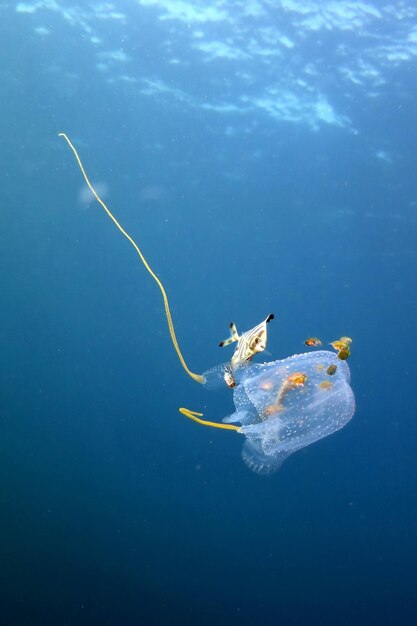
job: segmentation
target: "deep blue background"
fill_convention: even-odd
[[[261,31],[257,19],[239,2],[185,4],[228,11],[229,18],[212,21],[181,14],[175,2],[119,2],[117,6],[45,1],[31,4],[1,3],[0,118],[0,351],[0,623],[9,626],[103,624],[417,624],[416,285],[416,98],[416,17],[412,4],[356,4],[358,24],[350,17],[348,3],[303,4],[252,2],[245,6],[265,10],[264,21],[295,41],[278,56],[206,59],[189,44],[188,33],[197,30],[196,41],[231,41],[242,51]],[[202,411],[216,421],[234,410],[229,391],[207,392],[185,376],[169,341],[160,294],[128,244],[97,204],[82,199],[83,180],[59,132],[66,131],[76,144],[93,181],[105,185],[106,202],[137,241],[167,288],[180,344],[191,368],[200,373],[231,355],[217,348],[232,318],[243,331],[274,311],[267,348],[275,359],[300,351],[309,334],[332,340],[346,333],[354,338],[350,368],[358,407],[352,422],[340,432],[293,456],[268,480],[250,472],[240,460],[241,439],[233,433],[204,429],[180,416],[179,405]],[[280,90],[290,90],[298,102],[289,112],[269,114],[257,101],[278,76]],[[326,123],[308,104],[324,97],[335,113]],[[361,83],[346,80],[347,67],[362,67]],[[380,79],[367,78],[363,59],[372,60]],[[110,61],[109,50],[123,50],[130,60]],[[155,92],[145,93],[149,81],[161,81]],[[302,6],[313,22],[303,22]]]

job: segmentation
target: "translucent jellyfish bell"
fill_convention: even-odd
[[[236,411],[231,415],[223,420],[226,424],[241,424],[238,432],[247,437],[242,450],[243,460],[250,469],[261,474],[270,474],[276,471],[285,459],[293,453],[325,437],[342,428],[353,416],[355,409],[355,400],[350,384],[350,372],[346,361],[340,361],[336,354],[326,351],[294,355],[286,359],[264,364],[257,364],[243,370],[233,395]],[[330,375],[326,372],[331,365],[337,366],[334,374]]]
[[[350,372],[346,361],[340,360],[337,354],[327,351],[294,355],[285,359],[268,363],[251,365],[236,370],[233,397],[236,411],[219,423],[202,419],[202,414],[181,407],[180,412],[189,418],[205,426],[232,430],[245,436],[242,457],[247,466],[255,472],[266,475],[274,473],[291,454],[341,429],[353,416],[355,409],[355,400],[350,384]],[[223,365],[208,371],[215,381],[224,369]]]

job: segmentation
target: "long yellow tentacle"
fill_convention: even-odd
[[[204,420],[200,419],[204,414],[196,412],[185,408],[179,408],[179,412],[181,413],[190,419],[202,425],[216,428],[220,429],[231,430],[238,432],[240,432],[240,427],[230,424],[225,424]]]
[[[94,196],[120,231],[128,240],[135,249],[146,269],[157,284],[161,292],[163,300],[168,327],[172,342],[182,366],[189,376],[199,383],[204,384],[204,376],[193,373],[188,367],[182,355],[176,336],[167,296],[163,284],[153,271],[149,265],[140,249],[136,243],[132,238],[123,228],[97,193],[90,181],[84,169],[83,165],[76,149],[68,137],[65,133],[59,133],[59,136],[64,138],[73,152],[86,183]]]

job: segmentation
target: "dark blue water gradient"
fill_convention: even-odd
[[[376,102],[350,101],[349,115],[361,132],[355,134],[333,125],[316,129],[261,118],[256,132],[228,134],[227,126],[242,127],[242,116],[225,118],[164,100],[151,100],[91,77],[93,66],[87,43],[57,17],[48,16],[51,36],[41,44],[23,17],[4,8],[1,30],[6,54],[2,60],[0,230],[2,304],[0,308],[1,624],[255,624],[414,624],[417,614],[415,521],[416,517],[415,282],[416,273],[415,74],[397,72],[389,94]],[[345,333],[353,337],[350,365],[358,409],[344,430],[293,455],[272,479],[251,474],[240,460],[241,441],[237,434],[200,428],[176,412],[180,405],[203,411],[208,419],[219,420],[234,410],[228,389],[209,393],[185,377],[170,343],[159,294],[132,250],[98,206],[81,202],[82,179],[71,154],[56,133],[64,130],[75,140],[92,180],[107,184],[106,199],[124,226],[135,236],[168,290],[180,343],[191,368],[200,372],[228,358],[217,346],[233,318],[241,331],[251,327],[273,311],[268,348],[274,360],[303,350],[303,339],[315,334],[330,342]],[[370,155],[383,144],[396,156],[392,163]],[[149,72],[156,71],[161,61],[153,56],[142,60]],[[196,78],[195,93],[204,88]]]

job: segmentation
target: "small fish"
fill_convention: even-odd
[[[266,324],[275,318],[271,313],[265,320],[252,329],[245,332],[239,337],[236,326],[233,322],[230,325],[231,334],[229,338],[219,343],[220,348],[226,346],[236,341],[237,346],[231,360],[231,364],[232,370],[236,370],[241,365],[251,360],[255,354],[265,351],[267,341],[267,331]]]
[[[264,409],[262,416],[261,416],[264,420],[273,415],[276,413],[283,411],[284,407],[281,405],[275,404],[271,404]]]
[[[307,375],[301,372],[294,372],[288,376],[284,382],[284,384],[289,385],[290,389],[298,387],[303,386],[307,380]]]
[[[350,355],[350,345],[353,340],[349,337],[341,337],[340,339],[335,341],[330,344],[336,350],[338,354],[338,358],[341,360],[346,360]]]
[[[350,355],[350,349],[349,345],[346,344],[346,347],[343,348],[339,350],[337,355],[340,360],[346,360]]]
[[[223,377],[225,381],[227,386],[230,388],[234,388],[236,385],[236,381],[230,366],[229,368],[229,366],[225,369]]]
[[[266,419],[276,413],[284,410],[283,401],[288,392],[304,386],[307,380],[307,375],[301,372],[294,372],[286,377],[282,383],[277,395],[274,403],[266,407],[263,412],[262,419]]]
[[[301,372],[294,372],[287,377],[282,383],[277,396],[276,404],[281,405],[284,398],[287,394],[290,391],[304,386],[308,378],[306,374]]]
[[[310,337],[304,342],[306,346],[313,347],[318,347],[322,346],[322,342],[319,338],[315,337]]]
[[[318,385],[320,389],[324,390],[328,390],[332,387],[333,383],[329,381],[323,381]]]
[[[337,365],[333,364],[327,368],[326,373],[331,376],[334,375],[337,369]]]
[[[339,340],[349,345],[352,343],[352,339],[351,338],[346,336],[342,336]]]
[[[339,351],[348,347],[348,344],[345,342],[341,340],[337,340],[330,343],[330,345],[337,351]]]
[[[352,342],[351,338],[346,336],[342,336],[339,340],[331,342],[330,344],[335,350],[339,350],[350,346]]]

